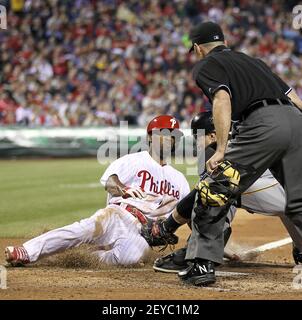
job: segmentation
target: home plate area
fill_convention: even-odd
[[[53,257],[44,259],[38,264],[22,268],[7,268],[7,289],[0,291],[0,299],[130,299],[161,299],[165,300],[174,299],[296,299],[302,299],[302,290],[299,284],[300,275],[294,264],[292,256],[292,245],[287,233],[281,224],[278,218],[248,214],[240,209],[233,224],[233,232],[227,249],[242,257],[244,261],[226,262],[216,270],[217,282],[212,286],[205,288],[195,287],[182,283],[178,278],[177,274],[156,272],[152,268],[153,260],[170,252],[168,248],[163,252],[153,251],[149,259],[146,263],[129,268],[96,265],[89,260],[86,250],[82,248],[71,250]],[[185,245],[189,232],[188,227],[181,227],[178,232],[180,240],[175,250]],[[25,239],[0,239],[0,249],[2,253],[8,243],[13,245],[22,243]],[[4,259],[2,255],[0,263],[4,265]]]

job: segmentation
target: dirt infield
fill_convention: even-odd
[[[161,254],[153,253],[149,263],[131,268],[97,267],[90,261],[85,264],[85,254],[76,251],[58,255],[51,259],[47,259],[36,265],[23,268],[9,268],[7,280],[8,289],[0,291],[0,299],[167,299],[302,299],[302,290],[292,289],[292,282],[295,275],[293,271],[293,261],[291,255],[291,244],[286,246],[268,251],[260,255],[253,261],[234,264],[228,264],[218,269],[221,274],[213,287],[205,288],[188,287],[180,282],[175,274],[166,274],[154,272],[152,268],[152,260]],[[244,249],[253,248],[266,243],[288,237],[278,218],[267,217],[239,212],[235,219],[230,246],[233,250],[239,251]],[[1,254],[6,245],[21,244],[23,239],[0,239],[0,250]],[[189,231],[185,228],[181,228],[178,233],[181,239],[180,245],[184,244]],[[0,256],[0,264],[4,263],[3,255]],[[72,263],[78,259],[78,265]]]

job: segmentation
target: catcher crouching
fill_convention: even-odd
[[[296,264],[302,263],[302,234],[285,214],[285,207],[286,199],[284,190],[278,181],[273,176],[269,169],[235,201],[235,195],[241,176],[239,170],[244,178],[248,168],[241,166],[232,166],[230,162],[224,160],[218,168],[215,174],[211,175],[201,170],[200,174],[201,180],[196,186],[185,198],[180,201],[171,216],[167,220],[162,220],[145,225],[142,231],[150,245],[162,245],[174,242],[172,235],[181,224],[188,223],[192,229],[192,234],[189,239],[189,246],[178,250],[156,260],[153,267],[155,271],[171,273],[177,273],[188,268],[185,272],[185,277],[180,273],[182,279],[196,285],[204,285],[213,282],[213,276],[211,275],[208,283],[198,267],[198,260],[193,259],[200,241],[199,233],[199,225],[204,217],[203,212],[208,208],[231,204],[227,214],[223,230],[224,247],[227,243],[232,233],[231,224],[238,207],[244,208],[250,213],[258,213],[265,215],[279,217],[284,226],[293,240],[293,258]],[[205,158],[206,162],[215,152],[216,144],[216,135],[211,112],[197,114],[190,123],[196,146],[201,150],[205,148]],[[240,260],[241,257],[225,249],[224,256],[230,260]],[[200,168],[205,167],[199,160]],[[234,135],[237,130],[234,126]]]

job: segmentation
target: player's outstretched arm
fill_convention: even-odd
[[[113,196],[123,196],[123,189],[127,188],[126,187],[119,179],[117,175],[111,175],[108,179],[105,186],[105,190]]]
[[[142,199],[142,198],[146,197],[146,193],[141,189],[140,188],[136,188],[128,187],[122,183],[119,179],[117,175],[111,175],[108,179],[105,185],[105,190],[109,193],[114,197],[121,196],[125,198],[129,197]]]
[[[288,96],[291,100],[298,108],[302,110],[302,101],[293,88],[289,93]]]

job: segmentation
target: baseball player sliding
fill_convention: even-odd
[[[6,260],[13,265],[33,263],[43,257],[85,244],[91,244],[96,245],[98,249],[93,253],[99,258],[100,262],[113,265],[130,265],[142,261],[149,251],[150,247],[140,233],[141,225],[146,223],[147,219],[156,219],[170,214],[180,200],[186,196],[190,191],[188,183],[183,174],[166,163],[166,159],[174,148],[182,134],[179,130],[179,123],[174,117],[163,115],[155,118],[149,123],[147,129],[149,150],[126,155],[113,162],[107,169],[100,180],[108,193],[107,207],[99,210],[89,218],[74,223],[48,232],[26,242],[21,247],[14,247],[10,246],[5,249]],[[167,129],[174,134],[165,135],[163,129]],[[171,149],[166,153],[167,146]],[[105,251],[105,247],[110,249]]]

